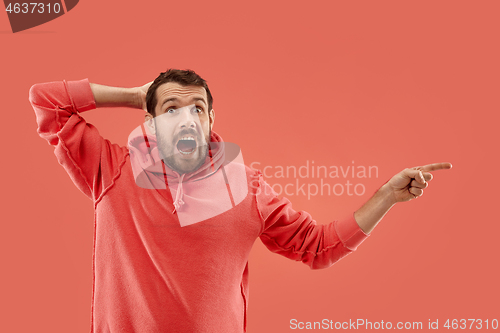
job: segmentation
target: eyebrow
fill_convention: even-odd
[[[161,106],[169,102],[174,102],[178,101],[178,98],[176,97],[171,97],[173,98],[169,98],[164,101],[163,102]],[[200,101],[206,104],[204,98],[198,97],[194,97],[193,96],[192,101]]]

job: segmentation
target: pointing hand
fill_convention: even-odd
[[[428,183],[433,177],[430,171],[433,171],[445,169],[451,169],[452,165],[446,162],[444,163],[436,163],[418,167],[408,168],[393,176],[385,185],[391,189],[392,191],[395,202],[402,202],[411,200],[422,196],[424,190],[428,185]]]

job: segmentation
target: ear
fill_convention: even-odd
[[[156,128],[154,118],[151,114],[147,112],[145,115],[145,125],[148,129],[153,135],[156,135]]]
[[[211,131],[214,123],[215,117],[215,113],[213,109],[209,112],[210,125],[210,129]]]

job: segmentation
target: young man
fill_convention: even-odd
[[[394,204],[420,197],[432,176],[429,171],[452,168],[450,163],[440,163],[403,170],[384,184],[368,202],[348,219],[318,226],[308,213],[294,211],[286,198],[278,198],[259,172],[243,165],[238,147],[225,142],[213,129],[215,117],[211,93],[205,81],[194,72],[172,69],[160,75],[154,82],[135,88],[109,87],[91,83],[87,80],[54,82],[34,85],[30,91],[30,101],[36,113],[39,135],[55,147],[55,154],[78,188],[93,201],[95,211],[94,262],[91,332],[246,332],[248,289],[248,257],[254,241],[258,238],[273,252],[304,263],[314,269],[326,268],[355,250]],[[130,107],[147,111],[144,123],[130,135],[128,147],[121,147],[102,138],[95,127],[85,121],[79,114],[100,107]]]

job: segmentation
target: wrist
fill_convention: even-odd
[[[139,93],[136,88],[118,88],[119,90],[114,97],[113,103],[114,101],[116,107],[117,106],[122,106],[132,108],[142,108],[142,103],[140,99]]]
[[[377,192],[384,204],[386,206],[389,208],[396,204],[397,202],[393,189],[387,184],[389,183],[385,183]]]
[[[143,91],[139,88],[137,87],[135,88],[128,88],[130,89],[133,96],[133,101],[131,107],[141,109],[143,109],[145,101],[143,100],[145,99],[143,95],[144,95]]]

